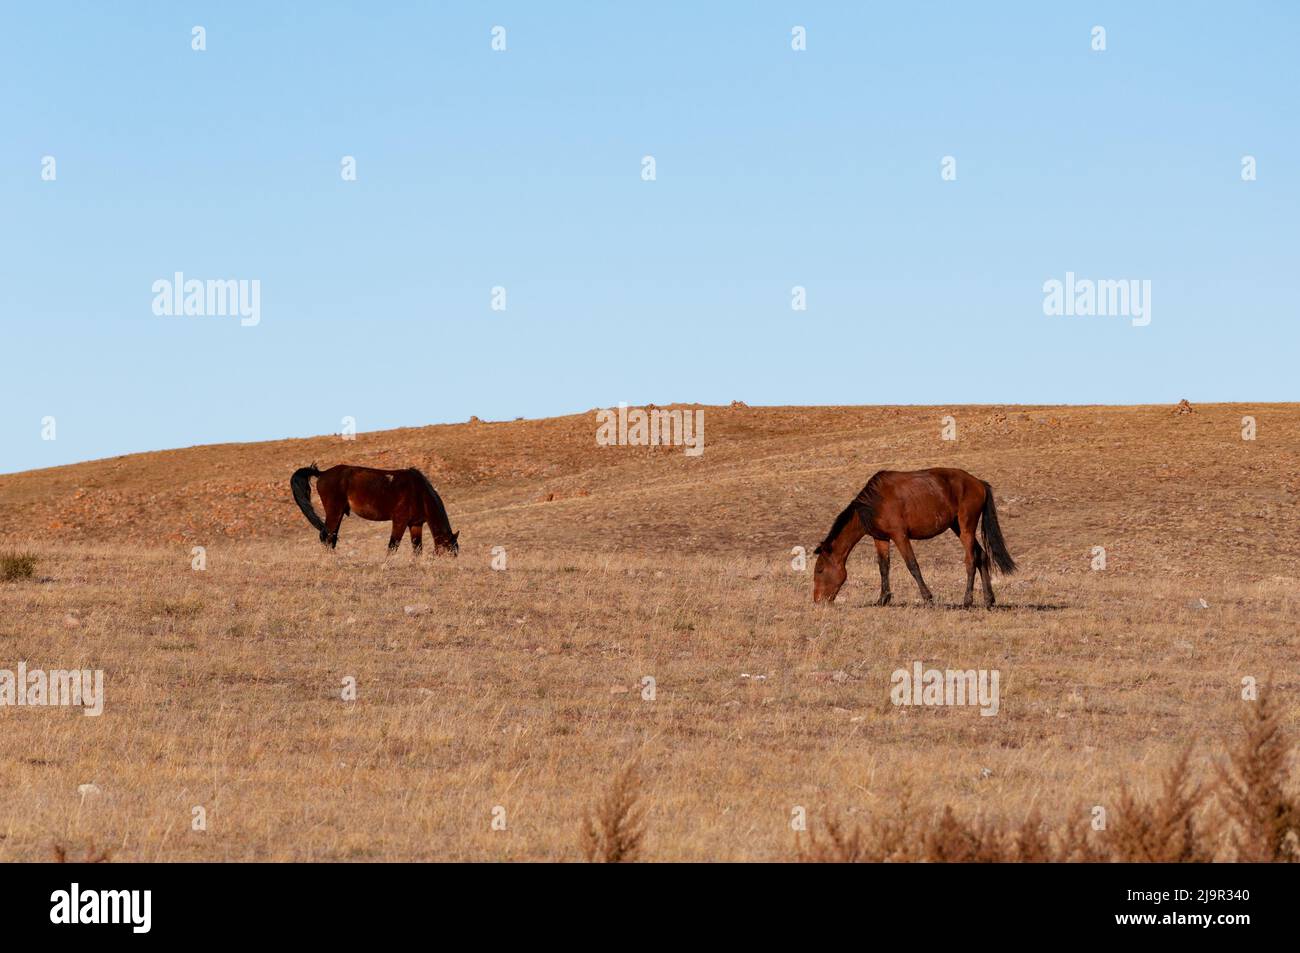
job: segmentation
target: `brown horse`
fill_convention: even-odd
[[[336,546],[340,523],[349,512],[371,521],[392,520],[392,530],[388,547],[390,553],[398,548],[403,533],[409,529],[412,545],[417,555],[422,549],[422,525],[427,522],[434,539],[435,552],[449,552],[454,556],[458,554],[458,532],[453,534],[443,503],[427,477],[417,469],[386,470],[355,466],[339,465],[320,472],[314,465],[297,470],[291,477],[291,488],[295,500],[310,524],[320,532],[320,540],[332,548]],[[312,506],[310,479],[317,476],[317,489],[325,509],[325,520],[321,520]]]
[[[927,604],[934,602],[932,594],[923,579],[910,540],[932,538],[949,529],[959,536],[965,549],[967,581],[963,607],[972,605],[975,572],[979,570],[986,606],[995,604],[990,580],[991,566],[1008,575],[1017,568],[1000,533],[991,485],[960,469],[936,468],[917,471],[881,471],[875,474],[848,507],[837,517],[824,541],[816,549],[813,595],[814,602],[833,601],[847,577],[846,560],[853,547],[867,534],[875,541],[881,580],[880,607],[890,603],[889,548],[891,542],[899,549]],[[982,518],[983,548],[976,539],[976,530]]]

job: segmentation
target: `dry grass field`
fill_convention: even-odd
[[[1273,679],[1283,725],[1297,735],[1300,679],[1300,406],[1003,407],[759,408],[706,407],[705,453],[693,459],[677,448],[596,447],[592,413],[550,420],[467,424],[135,455],[0,477],[0,550],[35,555],[33,576],[0,582],[0,667],[103,669],[103,716],[56,708],[0,708],[0,861],[109,851],[113,860],[579,859],[582,821],[624,764],[639,763],[647,860],[783,860],[797,856],[791,811],[804,807],[811,829],[890,813],[905,790],[918,808],[1017,824],[1034,810],[1063,821],[1116,805],[1122,783],[1147,793],[1189,744],[1193,774],[1207,779],[1240,721],[1242,678]],[[1022,571],[995,581],[998,609],[961,611],[961,546],[951,534],[916,545],[922,569],[941,606],[925,609],[900,559],[893,560],[894,606],[872,608],[878,581],[871,547],[859,548],[835,606],[812,605],[810,572],[792,568],[794,546],[811,549],[874,470],[959,466],[993,484],[1003,531]],[[388,525],[345,519],[337,552],[324,550],[289,496],[289,473],[312,462],[423,468],[442,494],[461,543],[460,559],[385,555]],[[895,707],[890,674],[919,660],[929,667],[1000,671],[1000,710],[991,718],[970,707]],[[958,440],[940,440],[940,417],[955,417]],[[1257,419],[1257,440],[1242,440],[1242,416]],[[507,569],[492,569],[493,547],[505,547]],[[207,830],[193,830],[194,807],[205,809]],[[1096,546],[1106,548],[1105,570],[1091,568]],[[206,549],[206,569],[191,568],[196,546]]]

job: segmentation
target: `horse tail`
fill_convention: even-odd
[[[993,488],[985,481],[986,497],[982,512],[982,533],[986,560],[990,559],[1000,573],[1007,575],[1016,571],[1016,564],[1008,551],[999,526],[994,499]]]
[[[299,507],[311,525],[319,531],[325,532],[325,524],[315,511],[312,503],[310,479],[321,474],[313,463],[311,466],[301,468],[294,472],[291,478],[291,486],[294,498]]]

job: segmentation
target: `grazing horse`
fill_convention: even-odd
[[[435,552],[449,552],[454,556],[458,554],[458,532],[453,533],[442,501],[426,476],[418,469],[386,470],[340,464],[321,472],[314,465],[297,470],[290,479],[293,497],[311,525],[320,532],[320,540],[332,548],[336,546],[341,521],[349,512],[371,521],[392,520],[392,530],[388,546],[390,554],[398,548],[403,533],[409,529],[412,545],[417,555],[422,549],[422,525],[427,522],[433,535]],[[312,504],[310,479],[317,477],[317,489],[325,509],[325,519],[321,521]]]
[[[874,539],[881,580],[880,607],[891,601],[889,578],[889,547],[891,542],[898,548],[927,605],[933,602],[932,594],[923,579],[910,540],[932,538],[949,529],[959,536],[965,549],[967,581],[963,607],[972,605],[975,572],[979,570],[986,605],[991,607],[995,601],[990,579],[992,565],[1005,575],[1016,570],[1000,531],[991,486],[961,469],[937,468],[917,471],[878,471],[852,502],[837,517],[824,541],[816,549],[813,595],[814,602],[833,601],[847,577],[846,560],[853,547],[867,534]],[[982,518],[983,548],[976,539],[976,530]]]

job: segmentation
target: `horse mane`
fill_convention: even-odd
[[[835,540],[855,514],[860,514],[864,526],[869,525],[874,516],[876,507],[881,501],[877,481],[877,476],[873,476],[849,505],[837,516],[824,540],[815,550],[815,552],[829,552]]]
[[[450,532],[450,523],[443,503],[427,475],[417,468],[410,468],[410,472],[419,478],[424,485],[434,506],[434,513],[441,518],[442,526]],[[435,530],[442,527],[434,527],[431,522],[430,527]]]

